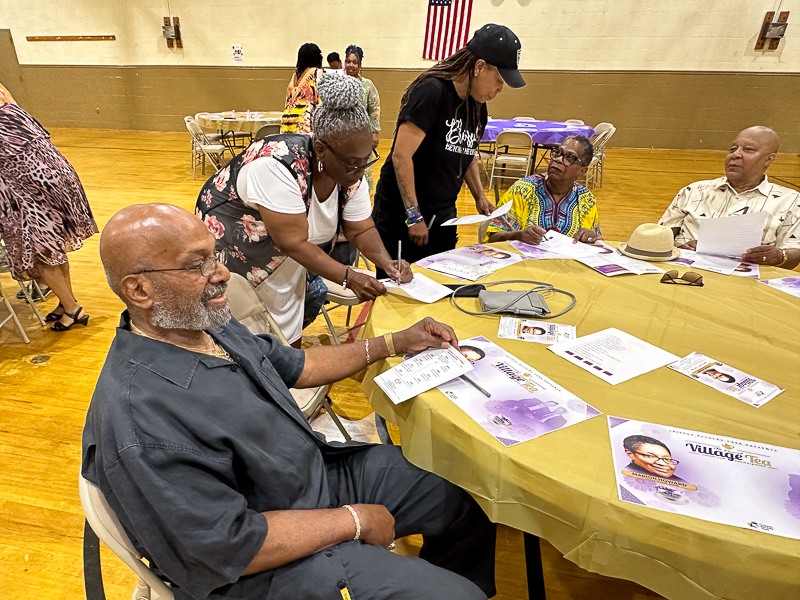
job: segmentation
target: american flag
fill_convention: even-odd
[[[465,46],[469,38],[470,23],[473,0],[428,0],[428,9],[423,54],[423,58],[439,61],[449,56]]]

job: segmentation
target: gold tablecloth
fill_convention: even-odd
[[[363,386],[377,412],[400,427],[404,454],[414,463],[445,478],[472,493],[492,520],[543,537],[579,567],[609,576],[633,580],[673,600],[781,600],[800,597],[800,541],[668,513],[618,501],[605,414],[800,449],[800,300],[746,277],[724,276],[700,270],[706,284],[703,288],[661,284],[659,275],[606,277],[573,260],[537,260],[502,269],[486,281],[523,278],[549,282],[578,296],[577,306],[555,322],[575,325],[579,337],[614,326],[682,358],[695,350],[786,389],[762,408],[755,408],[664,367],[613,387],[552,353],[544,345],[497,338],[499,317],[473,317],[460,312],[446,299],[430,305],[387,294],[376,300],[364,333],[370,337],[402,329],[429,315],[453,326],[460,339],[483,334],[604,413],[599,417],[506,449],[440,392],[433,390],[395,407],[372,380],[376,375],[401,362],[398,357],[373,364]],[[786,277],[794,274],[778,268],[762,268],[762,278]],[[554,313],[567,304],[560,296],[548,301]],[[426,275],[441,282],[453,283],[447,276],[425,270]],[[477,310],[477,299],[459,299],[464,307]]]
[[[282,111],[251,111],[248,119],[247,112],[234,112],[228,111],[219,113],[197,113],[196,119],[201,128],[220,131],[248,132],[254,135],[263,125],[281,124]]]

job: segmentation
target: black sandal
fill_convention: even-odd
[[[69,325],[64,325],[59,321],[55,322],[50,328],[51,330],[61,332],[69,330],[72,327],[77,324],[83,325],[84,326],[88,325],[89,315],[84,314],[84,316],[80,318],[77,318],[80,313],[83,309],[81,307],[72,315],[67,314],[69,313],[64,313],[74,321]]]
[[[60,301],[56,308],[44,317],[45,322],[54,322],[59,321],[61,317],[64,313],[64,308]],[[54,312],[59,309],[63,309],[61,313]]]

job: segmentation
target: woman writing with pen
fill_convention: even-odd
[[[457,227],[441,227],[441,223],[456,216],[456,198],[465,181],[475,199],[477,212],[489,215],[494,207],[486,198],[480,181],[477,148],[487,121],[486,103],[502,91],[504,83],[516,88],[526,85],[517,68],[521,46],[518,37],[505,26],[490,24],[479,29],[465,47],[420,75],[407,88],[402,99],[392,150],[383,167],[376,189],[373,219],[386,248],[392,254],[398,241],[402,241],[404,256],[410,262],[456,247]],[[378,270],[378,277],[385,276]]]

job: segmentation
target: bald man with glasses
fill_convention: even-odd
[[[576,135],[569,137],[559,146],[551,151],[550,160],[546,176],[535,174],[519,180],[512,185],[502,198],[500,205],[512,201],[512,207],[506,215],[491,221],[488,228],[488,242],[515,240],[538,246],[547,231],[554,230],[581,242],[592,243],[602,238],[595,196],[577,181],[585,175],[595,150],[586,136]]]

